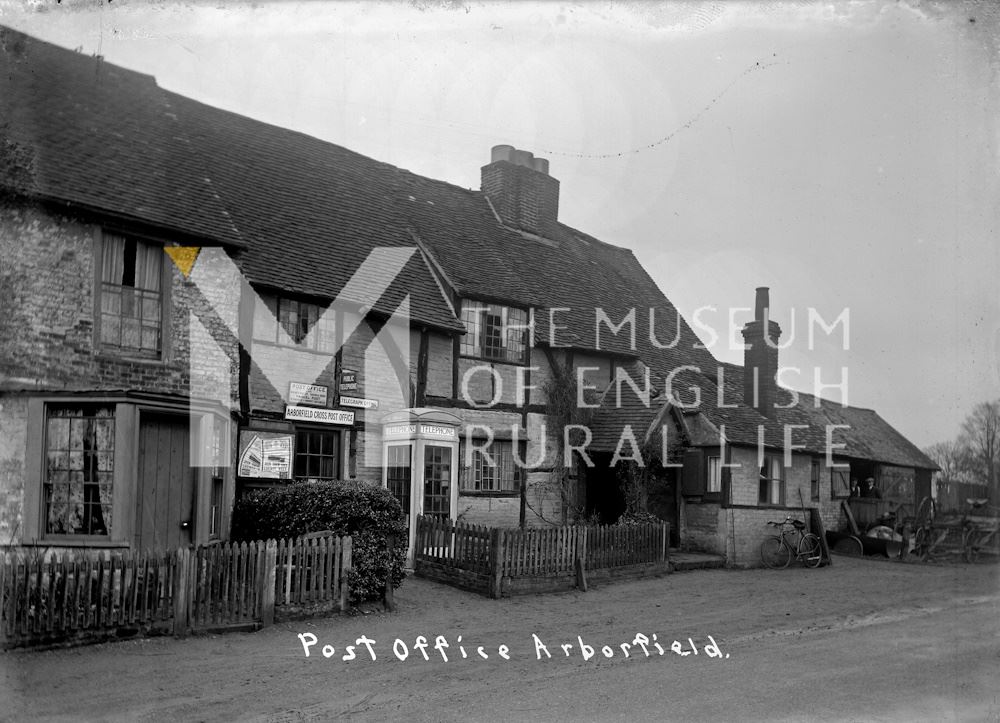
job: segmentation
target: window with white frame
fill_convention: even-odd
[[[386,484],[387,488],[400,503],[404,516],[408,518],[410,514],[412,471],[411,459],[412,451],[410,443],[389,445],[387,449]]]
[[[159,357],[162,350],[162,337],[164,296],[163,289],[163,246],[115,233],[103,232],[101,247],[101,276],[98,290],[99,302],[99,342],[102,349],[112,349],[136,356]]]
[[[333,353],[337,352],[334,312],[321,305],[280,296],[261,294],[256,299],[253,329],[254,340],[281,344],[282,338],[279,334],[279,328],[284,330],[291,341],[313,351]]]
[[[494,440],[487,446],[484,440],[472,440],[471,444],[464,439],[461,444],[460,457],[462,461],[460,480],[460,489],[469,492],[514,492],[519,491],[524,471],[514,458],[513,443],[509,440]]]
[[[708,467],[707,471],[708,475],[706,492],[710,494],[721,492],[722,468],[720,456],[708,456]]]
[[[780,456],[767,456],[760,469],[759,492],[758,503],[764,505],[782,505],[784,497],[784,468]]]
[[[462,319],[466,326],[466,334],[461,337],[460,353],[465,356],[516,363],[523,363],[527,361],[528,339],[528,313],[523,309],[471,300],[462,300]]]

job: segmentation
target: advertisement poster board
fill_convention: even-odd
[[[291,479],[291,469],[292,435],[280,433],[250,430],[241,430],[240,435],[240,448],[238,473],[240,477],[263,479]]]

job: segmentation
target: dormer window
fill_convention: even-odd
[[[466,326],[467,330],[460,343],[460,352],[462,356],[479,358],[494,361],[522,364],[527,362],[528,342],[528,313],[523,309],[471,300],[463,300],[462,305],[462,319]]]
[[[333,314],[324,307],[317,304],[284,297],[263,294],[257,297],[253,330],[254,340],[278,344],[288,340],[307,349],[320,352],[335,353],[337,349],[336,345],[335,322]],[[287,336],[280,334],[279,329],[283,330]]]

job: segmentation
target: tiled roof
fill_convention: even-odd
[[[173,230],[225,243],[240,244],[240,235],[219,199],[198,156],[194,154],[175,110],[152,77],[117,67],[97,58],[65,50],[5,28],[0,28],[0,133],[0,186],[16,184],[17,190]]]
[[[847,406],[799,391],[796,401],[787,389],[779,390],[777,404],[795,404],[785,409],[776,409],[774,419],[765,417],[751,407],[742,404],[743,367],[719,362],[722,378],[722,395],[718,387],[719,372],[715,369],[701,375],[685,372],[676,376],[672,385],[673,392],[687,408],[682,409],[689,429],[720,429],[731,444],[757,446],[759,434],[763,431],[764,447],[783,450],[786,429],[790,429],[794,446],[802,445],[805,452],[825,455],[827,446],[827,425],[845,425],[831,431],[833,444],[845,444],[843,448],[832,448],[835,455],[889,464],[935,470],[938,466],[873,410]],[[626,424],[631,424],[638,438],[640,428],[647,432],[662,408],[664,398],[662,394],[647,406],[630,389],[623,387],[620,400],[613,390],[606,395],[591,425],[593,434],[592,448],[597,451],[613,451]],[[700,389],[700,404],[694,405],[692,386]],[[691,440],[695,444],[717,443],[714,438]]]
[[[378,247],[405,247],[417,250],[406,218],[394,196],[394,168],[330,143],[215,108],[172,93],[165,94],[183,119],[193,150],[202,158],[216,190],[241,232],[248,248],[238,258],[244,273],[252,282],[287,291],[334,299],[372,250]],[[409,294],[412,318],[441,328],[464,331],[421,254],[416,252],[373,309],[389,314]]]
[[[549,227],[547,239],[529,236],[500,224],[484,194],[420,176],[311,137],[218,109],[158,88],[155,79],[6,30],[4,34],[4,96],[18,99],[6,116],[7,136],[35,154],[35,175],[27,191],[246,247],[237,259],[251,282],[332,299],[373,247],[423,247],[459,295],[536,308],[536,341],[648,359],[654,349],[648,328],[649,309],[655,309],[656,340],[674,345],[657,356],[676,365],[714,362],[632,253],[558,223]],[[409,292],[415,318],[442,328],[464,330],[421,257],[415,257],[376,310],[389,311]],[[615,324],[635,308],[636,344],[632,346],[628,327],[616,336],[604,327],[599,344],[595,334],[598,308]],[[556,310],[556,328],[550,335],[549,310]]]
[[[677,364],[715,364],[710,354],[699,346],[698,338],[642,267],[630,250],[608,244],[563,224],[557,224],[545,238],[524,234],[500,223],[482,192],[470,191],[404,171],[398,171],[399,197],[421,242],[426,245],[460,295],[535,308],[536,340],[544,344],[553,338],[558,345],[584,349],[593,349],[650,360],[656,350],[659,359]],[[629,326],[616,335],[603,325],[599,344],[595,334],[599,309],[616,325],[634,309],[636,344],[632,346]],[[654,309],[655,340],[673,349],[655,350],[649,335],[650,308]],[[557,328],[550,331],[550,309]]]

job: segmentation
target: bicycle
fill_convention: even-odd
[[[783,522],[767,522],[767,525],[778,528],[779,534],[765,538],[760,547],[762,561],[767,568],[774,569],[783,569],[788,566],[793,556],[804,563],[807,567],[816,568],[821,564],[823,556],[821,541],[815,534],[804,532],[806,525],[798,519],[792,519],[789,515]],[[798,534],[797,542],[787,538]]]

